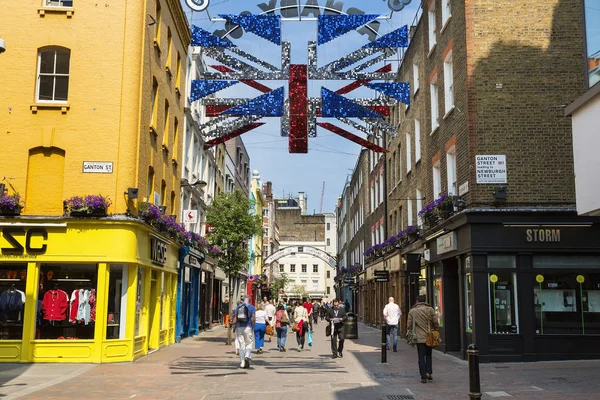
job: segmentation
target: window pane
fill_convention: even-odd
[[[53,100],[54,78],[53,76],[43,76],[43,75],[39,77],[39,93],[38,100]]]
[[[62,101],[66,101],[68,97],[68,80],[69,78],[65,76],[56,76],[55,79],[56,84],[55,89],[55,93],[54,100]]]
[[[123,273],[123,267],[120,265],[112,265],[110,268],[110,276],[108,298],[108,306],[106,339],[114,339],[125,338],[126,309],[127,301],[127,275]]]
[[[533,256],[533,267],[536,268],[600,268],[600,257],[594,256]]]
[[[509,255],[488,255],[488,268],[516,268],[516,260],[515,256]]]
[[[468,332],[472,332],[473,324],[473,306],[471,294],[472,290],[472,274],[468,272],[465,276],[465,324],[466,322],[465,331]]]
[[[47,51],[42,51],[40,54],[40,73],[54,73],[55,50],[45,50]]]
[[[586,32],[587,54],[587,64],[589,72],[589,87],[591,87],[600,81],[600,24],[597,23],[600,21],[600,9],[596,0],[585,0],[585,20]]]
[[[443,328],[444,322],[443,316],[442,289],[442,277],[436,277],[433,282],[433,307],[439,319],[439,326]]]
[[[57,50],[56,53],[56,73],[59,74],[68,74],[69,72],[70,60],[70,53],[69,51],[65,51]]]
[[[0,297],[0,331],[0,340],[22,340],[24,310],[26,299],[25,293],[26,289],[27,269],[27,264],[1,264],[0,267]]]
[[[143,285],[144,277],[144,271],[142,267],[138,267],[137,275],[138,281],[137,283],[136,302],[135,329],[134,327],[135,336],[139,336],[144,333],[141,328],[141,318],[142,310],[144,303],[144,283]]]
[[[510,333],[518,333],[518,328],[516,320],[516,314],[514,298],[515,294],[515,286],[513,282],[516,278],[514,273],[506,271],[500,271],[489,275],[490,290],[491,324],[491,333],[509,334]]]
[[[38,312],[36,338],[41,339],[67,340],[72,339],[94,339],[94,330],[96,315],[97,264],[41,264],[40,269],[39,299],[41,303]]]

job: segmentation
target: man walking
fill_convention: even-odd
[[[344,329],[344,323],[347,319],[346,310],[342,307],[340,307],[340,302],[337,298],[333,300],[333,306],[328,311],[326,319],[332,325],[331,342],[332,358],[334,359],[343,357],[344,337],[343,327]]]
[[[318,301],[316,300],[314,300],[312,308],[312,311],[314,324],[318,324],[319,318],[320,309],[320,305]]]
[[[255,307],[250,302],[250,296],[247,295],[243,297],[243,303],[238,306],[235,311],[233,317],[235,321],[236,331],[236,339],[239,344],[240,362],[240,368],[250,368],[250,364],[252,356],[252,352],[254,332]]]
[[[399,320],[402,314],[399,306],[394,303],[394,298],[389,296],[388,303],[383,310],[383,315],[385,319],[386,323],[386,336],[387,350],[389,350],[393,347],[393,351],[397,353],[398,333],[398,326]]]
[[[226,298],[222,304],[221,309],[221,314],[223,319],[223,323],[224,327],[228,328],[229,318],[229,298]]]
[[[416,334],[416,338],[418,354],[418,360],[421,383],[427,383],[428,380],[432,380],[432,347],[427,346],[426,342],[427,336],[430,331],[439,329],[438,318],[432,307],[426,303],[426,297],[420,294],[417,298],[417,303],[413,306],[409,312],[407,322],[407,328],[412,331],[414,322],[414,334]]]

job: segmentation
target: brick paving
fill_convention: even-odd
[[[314,346],[302,352],[296,352],[295,335],[288,335],[288,353],[276,352],[275,341],[266,344],[264,354],[255,354],[251,370],[239,369],[239,359],[234,353],[234,348],[225,344],[225,329],[218,328],[156,352],[133,363],[94,365],[38,365],[17,369],[12,365],[0,365],[0,377],[5,376],[0,391],[0,397],[7,399],[166,399],[289,399],[298,396],[320,399],[355,399],[366,400],[417,399],[468,399],[468,371],[466,362],[434,351],[434,381],[427,384],[421,384],[418,376],[416,349],[408,347],[401,340],[398,353],[388,352],[388,364],[380,364],[380,331],[364,325],[359,325],[359,339],[346,341],[345,358],[330,360],[329,341],[324,335],[324,324],[315,325]],[[572,399],[577,400],[600,399],[600,380],[595,378],[600,362],[594,361],[493,364],[481,365],[482,391],[512,397],[498,397],[528,400],[549,399]],[[485,393],[483,399],[493,398]]]

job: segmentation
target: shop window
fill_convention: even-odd
[[[107,326],[106,339],[124,339],[126,334],[125,328],[126,320],[128,276],[126,272],[128,270],[120,265],[110,265],[110,276],[108,297],[107,320]]]
[[[488,264],[488,268],[492,269],[497,268],[516,268],[516,257],[512,255],[488,255],[487,260]]]
[[[423,295],[427,296],[427,273],[426,268],[421,268],[421,270],[419,280],[419,295]]]
[[[24,310],[26,299],[25,293],[27,274],[27,264],[24,263],[20,264],[0,264],[0,340],[22,340]]]
[[[142,309],[144,305],[144,271],[142,267],[138,267],[137,276],[136,306],[135,323],[134,328],[135,336],[139,336],[145,333],[141,330],[142,320]]]
[[[516,273],[508,271],[501,271],[489,274],[489,286],[491,326],[490,333],[503,334],[518,333],[518,321],[516,301]]]
[[[536,318],[536,334],[600,334],[600,274],[582,274],[574,272],[567,273],[561,272],[544,272],[536,275],[533,292]]]
[[[442,281],[442,277],[436,277],[433,281],[433,298],[432,305],[438,317],[439,321],[439,326],[442,327],[444,326],[443,309],[443,298]]]
[[[36,339],[73,340],[94,339],[94,330],[96,317],[97,283],[98,268],[96,264],[41,264],[40,271]]]
[[[464,301],[465,307],[465,332],[472,332],[473,326],[473,307],[472,294],[471,296],[472,290],[472,273],[466,273],[465,276],[465,303]]]

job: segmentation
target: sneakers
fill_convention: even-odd
[[[245,367],[242,368],[249,369],[251,364],[251,359],[246,357],[244,361]]]
[[[240,366],[241,369],[244,369],[246,366],[245,361],[241,361]]]
[[[342,358],[343,358],[343,353],[341,352],[339,352],[339,357]]]
[[[337,354],[333,354],[331,358],[333,359],[337,359],[338,357],[338,355]]]
[[[260,348],[257,350],[257,354],[262,354],[263,352],[262,348]]]

